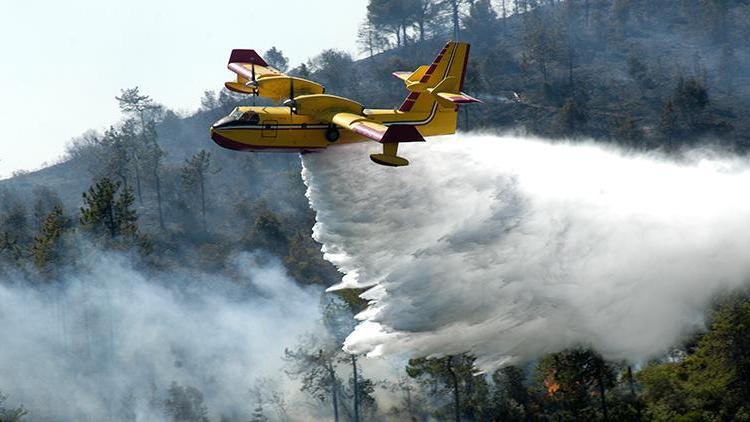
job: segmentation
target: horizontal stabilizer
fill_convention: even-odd
[[[440,98],[449,101],[454,104],[478,103],[482,103],[482,101],[464,93],[441,92],[436,94]]]
[[[437,100],[443,107],[450,107],[460,104],[477,103],[481,103],[481,101],[462,92],[460,92],[460,81],[451,76],[446,78],[445,78],[433,88],[427,90],[437,99]]]
[[[416,71],[412,72],[405,71],[401,71],[393,72],[392,74],[406,83],[407,87],[416,83],[420,81],[424,76],[428,70],[430,66],[420,66]]]
[[[404,71],[395,71],[397,72],[392,72],[392,75],[404,81],[407,81],[412,72]]]

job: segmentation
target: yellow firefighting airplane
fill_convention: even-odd
[[[326,94],[323,86],[308,80],[287,75],[271,67],[253,50],[233,50],[229,60],[228,69],[237,74],[236,81],[225,83],[226,87],[235,92],[270,98],[277,101],[287,98],[280,107],[237,107],[227,116],[217,121],[211,128],[211,137],[220,146],[234,150],[306,152],[319,151],[333,145],[372,140],[382,144],[383,153],[369,155],[375,163],[388,166],[404,166],[409,164],[408,160],[397,155],[398,143],[424,141],[423,136],[451,134],[456,131],[458,105],[480,101],[462,92],[469,53],[469,44],[449,41],[430,66],[420,66],[415,72],[395,72],[394,76],[403,80],[410,93],[399,109],[365,109],[361,104],[349,99]]]

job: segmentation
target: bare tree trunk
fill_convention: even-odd
[[[413,419],[413,407],[411,395],[411,389],[407,384],[406,391],[406,400],[407,408],[409,412],[409,414]]]
[[[332,392],[332,400],[334,415],[334,422],[339,422],[338,403],[338,390],[337,381],[333,365],[329,363],[328,369],[331,380]]]
[[[446,363],[447,368],[451,376],[452,381],[453,385],[454,401],[454,416],[456,422],[461,422],[460,413],[460,406],[459,387],[458,378],[452,365],[453,356],[449,356]]]
[[[357,364],[357,360],[356,355],[352,354],[351,358],[353,370],[353,387],[354,391],[353,396],[354,422],[360,422],[359,405],[359,388],[358,383]]]
[[[374,48],[373,31],[371,25],[368,30],[368,43],[369,57],[371,60],[374,55]]]
[[[585,21],[587,28],[589,25],[590,8],[590,4],[589,0],[585,0],[584,11],[585,9]]]
[[[568,65],[569,75],[569,84],[572,88],[574,81],[574,76],[573,72],[574,64],[574,57],[573,44],[572,41],[569,47],[569,58],[568,62],[569,66]]]
[[[631,394],[634,405],[636,409],[637,415],[637,421],[640,422],[642,419],[640,403],[638,402],[638,398],[636,393],[634,376],[633,375],[632,368],[629,364],[627,370],[627,375]]]
[[[155,180],[155,184],[157,197],[157,204],[159,223],[160,227],[162,230],[165,228],[164,223],[162,207],[162,202],[160,181],[159,172],[159,161],[156,159],[153,171]]]
[[[141,188],[141,181],[139,165],[136,157],[136,163],[134,167],[136,182],[136,188],[137,194],[139,201],[140,204],[143,205],[143,200]]]
[[[598,383],[600,395],[603,418],[605,422],[609,421],[608,414],[608,410],[606,402],[606,390],[604,384],[602,369],[603,368],[599,367],[598,372]]]
[[[459,32],[460,30],[458,3],[459,0],[451,0],[452,12],[452,16],[454,32],[454,41],[459,41]]]
[[[114,198],[112,198],[108,204],[105,211],[107,216],[107,224],[109,231],[110,235],[110,239],[114,239],[116,233],[113,204]]]
[[[202,218],[203,227],[204,231],[205,231],[207,227],[206,218],[206,207],[205,198],[204,175],[201,173],[199,177],[200,181],[201,206]]]
[[[161,190],[159,172],[158,173],[159,167],[160,157],[157,156],[154,161],[153,175],[155,180],[155,184],[157,197],[157,205],[159,221],[159,225],[162,230],[165,228],[164,224],[162,206]],[[142,126],[142,136],[147,137],[146,132],[145,119],[142,110],[139,114]],[[157,154],[160,152],[160,148],[155,138],[152,139],[153,145]]]
[[[120,177],[123,188],[127,188],[128,186],[128,182],[127,177],[124,172],[120,174]]]

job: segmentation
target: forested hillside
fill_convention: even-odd
[[[361,50],[370,57],[353,63],[346,54],[328,51],[310,63],[324,69],[320,78],[338,92],[367,99],[366,104],[390,107],[404,97],[400,82],[389,75],[393,69],[410,70],[430,62],[445,40],[457,37],[472,44],[471,59],[465,90],[485,101],[482,107],[465,107],[462,128],[525,129],[531,133],[554,137],[590,137],[637,148],[674,149],[699,143],[716,143],[733,150],[744,151],[748,142],[750,52],[746,43],[750,32],[750,8],[745,1],[648,1],[628,0],[606,1],[498,1],[394,2],[385,0],[370,2],[367,20],[360,31]],[[348,70],[342,74],[327,70],[334,67]],[[389,89],[373,89],[383,85]]]
[[[429,63],[446,40],[457,37],[473,44],[465,91],[486,103],[461,110],[461,130],[523,131],[554,139],[592,139],[635,149],[659,149],[669,153],[698,145],[712,145],[744,155],[750,145],[750,2],[739,0],[517,0],[369,0],[367,19],[358,35],[362,59],[342,51],[326,50],[303,64],[290,64],[277,47],[263,54],[277,68],[321,82],[332,93],[354,98],[371,107],[397,107],[407,91],[390,73]],[[153,274],[187,268],[239,279],[232,261],[241,251],[258,251],[281,262],[291,278],[303,285],[331,286],[341,278],[310,235],[316,217],[308,205],[298,155],[238,153],[221,149],[210,141],[207,128],[237,105],[250,102],[226,91],[206,90],[201,108],[187,117],[166,109],[137,88],[124,88],[117,98],[123,117],[103,133],[89,132],[71,141],[67,156],[54,166],[0,181],[0,272],[39,289],[54,287],[61,275],[80,265],[86,255],[78,245],[83,239],[101,249],[128,254],[137,267]],[[479,373],[470,354],[433,358],[413,357],[397,379],[377,379],[357,368],[358,358],[341,352],[342,326],[351,328],[352,315],[363,308],[354,291],[321,302],[330,338],[290,345],[285,354],[288,377],[300,380],[302,392],[337,420],[466,420],[470,421],[593,420],[750,420],[750,301],[744,291],[717,298],[704,332],[689,336],[669,354],[649,362],[609,362],[585,345],[491,373]],[[207,420],[209,414],[202,402],[201,385],[185,386],[169,386],[166,400],[155,404],[169,420]],[[261,390],[249,401],[245,420],[290,420],[284,398]],[[0,420],[34,420],[34,408],[27,409],[0,394]],[[399,400],[378,401],[383,391]],[[0,377],[0,392],[9,389]]]

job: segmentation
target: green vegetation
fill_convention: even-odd
[[[23,420],[24,416],[28,415],[28,411],[22,406],[11,408],[6,408],[5,404],[7,397],[0,393],[0,421],[5,422],[14,422]]]
[[[671,362],[652,363],[637,375],[644,387],[643,396],[649,405],[647,409],[648,415],[655,420],[750,420],[750,404],[748,400],[750,389],[750,334],[750,301],[744,296],[732,296],[722,301],[714,314],[710,330],[697,338],[695,347],[687,350],[685,355]]]

